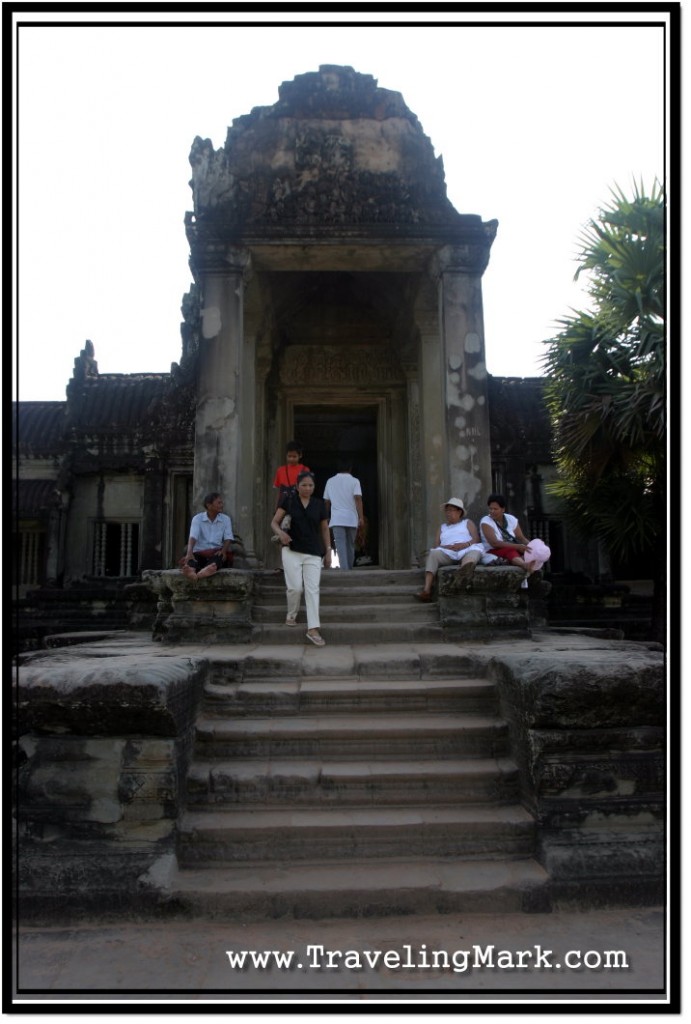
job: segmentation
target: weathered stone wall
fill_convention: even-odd
[[[78,477],[73,484],[74,489],[66,533],[65,554],[65,581],[79,580],[94,573],[94,524],[104,520],[141,522],[144,481],[142,476],[131,473],[124,474],[106,474]]]
[[[659,645],[609,641],[579,654],[566,642],[562,659],[553,646],[542,652],[538,641],[533,654],[500,655],[491,669],[499,684],[502,713],[510,723],[512,753],[520,768],[524,802],[538,819],[539,857],[551,877],[555,899],[592,905],[620,900],[637,902],[662,899],[664,886],[665,758],[665,686],[664,659]]]
[[[39,657],[16,670],[16,686],[18,877],[20,909],[48,919],[57,914],[74,915],[96,908],[102,913],[121,908],[146,910],[146,890],[139,881],[155,861],[174,850],[175,829],[181,806],[203,676],[202,668],[188,658],[130,657],[120,649],[117,657],[80,658],[67,651]]]

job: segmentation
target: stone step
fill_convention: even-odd
[[[416,568],[405,570],[377,569],[367,568],[369,569],[345,571],[339,569],[325,570],[322,575],[322,580],[325,586],[345,587],[374,586],[405,586],[421,578],[423,570]]]
[[[518,769],[507,756],[508,726],[499,716],[496,689],[464,647],[441,642],[440,627],[418,621],[437,608],[411,606],[409,599],[369,604],[354,582],[342,589],[329,584],[338,603],[322,602],[324,649],[314,648],[304,637],[305,626],[285,627],[283,585],[272,580],[273,595],[264,595],[253,611],[263,622],[254,627],[265,645],[224,660],[211,658],[196,729],[194,758],[187,780],[187,807],[178,824],[178,864],[169,897],[182,911],[260,919],[279,914],[309,917],[464,910],[488,911],[546,909],[549,891],[545,872],[532,859],[536,822],[518,802]]]
[[[425,608],[416,601],[416,595],[424,583],[424,573],[419,570],[395,573],[385,571],[376,571],[360,574],[356,573],[322,572],[320,586],[320,607],[327,609],[334,607],[349,607],[354,608],[384,606],[418,607]],[[255,581],[253,603],[256,610],[265,606],[285,606],[285,583],[283,575],[271,573],[267,576],[261,574]]]
[[[204,811],[186,810],[178,824],[178,855],[181,866],[207,866],[215,863],[252,862],[279,858],[287,861],[358,858],[423,857],[445,857],[483,859],[531,856],[534,840],[534,819],[519,805],[433,805],[402,807],[304,808],[265,808],[243,805],[242,809]]]
[[[349,572],[337,569],[331,570],[324,569],[320,578],[320,592],[325,593],[331,591],[349,591],[361,589],[366,592],[379,588],[403,592],[421,588],[424,578],[423,569],[399,570],[371,569],[359,571],[355,569]],[[260,592],[271,590],[285,591],[284,573],[264,569],[253,574],[255,589]]]
[[[283,687],[288,682],[337,680],[374,681],[389,684],[394,681],[459,680],[474,678],[486,669],[486,658],[463,645],[430,643],[419,644],[385,643],[355,645],[347,644],[331,644],[319,649],[308,643],[303,646],[285,645],[259,646],[219,651],[212,646],[206,649],[205,656],[208,660],[207,678],[210,682],[226,685],[242,682],[259,682]],[[282,636],[295,631],[285,626]]]
[[[443,631],[439,622],[381,622],[323,622],[320,631],[327,644],[363,644],[382,643],[386,644],[403,643],[412,644],[436,642],[443,643]],[[288,627],[283,624],[254,624],[251,633],[251,642],[265,645],[284,644],[294,646],[314,646],[306,637],[306,622],[294,627]]]
[[[340,623],[360,623],[439,624],[439,612],[435,603],[384,602],[377,604],[363,604],[341,601],[332,603],[320,601],[320,619],[322,626]],[[252,608],[252,621],[259,624],[272,623],[283,626],[285,622],[286,607],[285,600],[281,603],[254,604]],[[306,629],[306,613],[303,601],[298,616],[298,628]]]
[[[335,605],[350,605],[354,606],[388,604],[404,606],[409,605],[419,605],[415,596],[422,589],[423,578],[417,580],[413,587],[364,587],[352,588],[320,587],[320,605],[327,607]],[[275,605],[285,604],[286,592],[284,584],[277,583],[271,586],[263,586],[254,590],[253,599],[256,606]]]
[[[396,761],[355,762],[284,760],[235,760],[227,762],[196,761],[187,779],[188,807],[213,809],[220,805],[250,802],[264,806],[308,805],[405,805],[427,800],[433,804],[509,802],[518,798],[518,776],[516,764],[508,759],[475,759],[424,762]]]
[[[427,715],[397,713],[314,715],[297,715],[260,718],[219,718],[202,713],[196,724],[195,756],[201,759],[236,757],[253,758],[317,757],[345,759],[393,759],[400,757],[418,760],[434,757],[445,759],[457,757],[496,757],[505,755],[507,739],[507,724],[502,720],[491,716],[455,714]]]
[[[318,713],[390,711],[423,712],[461,711],[488,715],[497,711],[496,689],[493,683],[485,679],[417,679],[411,680],[339,678],[295,679],[232,682],[228,684],[209,682],[204,687],[204,706],[206,715],[280,715]]]
[[[214,919],[228,918],[249,922],[287,917],[313,919],[444,913],[487,913],[498,914],[549,911],[549,879],[544,869],[531,858],[499,860],[408,859],[387,860],[287,864],[283,861],[169,871],[163,882],[169,903],[185,915]]]

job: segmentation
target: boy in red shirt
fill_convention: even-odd
[[[286,446],[285,464],[279,467],[275,475],[273,486],[277,491],[275,506],[277,509],[281,500],[292,488],[296,486],[298,474],[305,471],[309,471],[309,467],[301,463],[303,453],[301,445],[293,439]]]

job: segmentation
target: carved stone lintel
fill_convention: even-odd
[[[364,385],[400,385],[406,382],[401,369],[385,350],[378,352],[371,347],[361,346],[348,346],[346,350],[338,346],[291,346],[286,350],[280,370],[281,383],[285,385],[303,385],[308,386],[329,384]]]

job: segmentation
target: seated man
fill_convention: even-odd
[[[187,550],[181,561],[181,572],[189,579],[201,579],[212,575],[225,564],[229,569],[232,565],[233,555],[230,547],[234,537],[230,517],[223,513],[223,499],[218,492],[210,492],[204,499],[205,512],[198,513],[192,518],[189,535]]]

